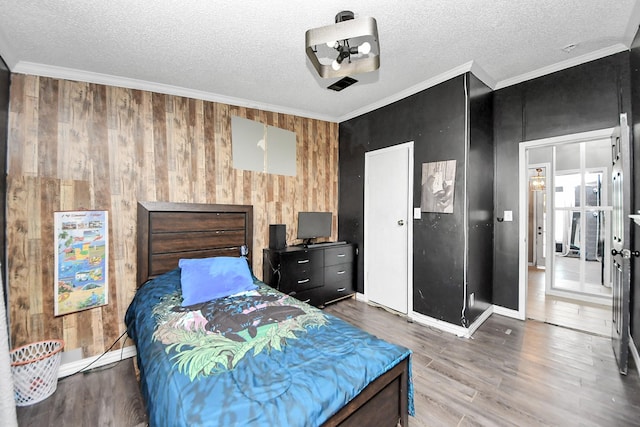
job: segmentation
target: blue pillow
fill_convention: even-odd
[[[256,289],[246,258],[234,257],[214,257],[212,258],[190,259],[179,259],[179,265],[181,272],[181,283],[183,299],[182,306],[188,306],[231,295],[241,292]]]

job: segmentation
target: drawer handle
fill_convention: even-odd
[[[301,284],[309,282],[310,280],[308,277],[307,279],[299,280],[296,282],[299,284]]]
[[[346,271],[344,270],[340,271],[337,271],[337,274],[340,275],[344,274]]]
[[[337,257],[344,257],[347,255],[343,253],[340,254],[337,254]]]
[[[343,292],[347,289],[343,287],[344,288],[339,288],[338,287],[337,292]]]
[[[308,303],[310,302],[310,298],[307,299],[301,302]]]
[[[306,260],[298,260],[297,262],[298,264],[302,264],[309,263],[309,259],[304,259]]]

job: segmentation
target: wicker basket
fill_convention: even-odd
[[[26,406],[40,402],[54,393],[57,387],[58,372],[61,356],[61,351],[64,346],[63,340],[49,340],[32,343],[15,349],[10,352],[12,374],[14,385],[14,397],[17,406]]]

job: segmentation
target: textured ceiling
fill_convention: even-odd
[[[637,0],[488,0],[324,1],[320,2],[272,0],[268,1],[158,0],[0,0],[0,53],[13,72],[89,81],[175,94],[339,122],[387,104],[465,71],[471,71],[493,88],[498,88],[627,49],[640,23],[640,7]],[[325,88],[336,80],[319,78],[307,60],[304,49],[306,30],[334,23],[335,14],[342,10],[352,10],[356,16],[373,16],[378,22],[381,65],[378,71],[352,76],[360,81],[340,93]]]

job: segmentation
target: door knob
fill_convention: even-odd
[[[623,249],[620,251],[615,250],[617,249],[612,249],[611,252],[612,256],[621,255],[625,258],[631,258],[632,256],[639,257],[640,257],[640,251],[632,251],[627,249]]]
[[[640,257],[640,251],[632,251],[628,249],[622,249],[622,251],[619,251],[618,254],[621,254],[625,259],[629,259],[633,256],[638,257]],[[612,250],[612,252],[614,251],[616,250]]]
[[[403,226],[404,225],[404,221],[401,219],[399,220],[397,221],[399,222],[397,222],[399,226]]]

